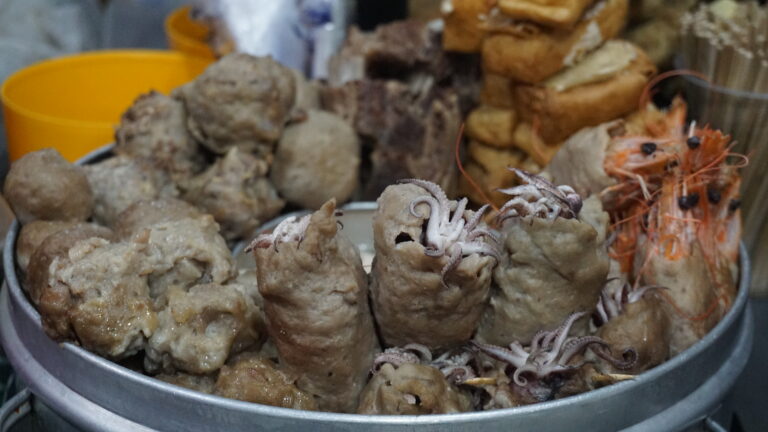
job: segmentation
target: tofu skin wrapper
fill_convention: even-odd
[[[300,239],[254,249],[259,290],[264,300],[268,334],[277,349],[280,366],[289,375],[297,377],[296,385],[300,389],[313,395],[320,410],[338,412],[354,412],[358,404],[358,397],[367,380],[370,366],[378,346],[368,302],[367,278],[358,252],[354,245],[339,232],[335,212],[335,201],[331,200],[311,216],[308,224]]]
[[[430,194],[419,186],[408,184],[388,186],[378,201],[378,208],[373,224],[376,255],[373,262],[371,292],[373,309],[384,345],[389,346],[401,346],[411,343],[423,344],[434,351],[441,351],[461,344],[469,340],[476,330],[489,295],[492,271],[495,262],[495,258],[474,253],[461,259],[460,263],[445,275],[444,284],[440,273],[449,261],[448,255],[436,257],[426,255],[424,246],[419,240],[424,236],[426,213],[421,206],[417,208],[425,217],[416,217],[409,212],[410,205],[416,198]]]
[[[637,374],[663,363],[668,358],[669,350],[669,336],[667,332],[669,325],[669,319],[660,299],[648,292],[645,297],[633,303],[627,304],[624,311],[619,315],[611,319],[598,330],[598,336],[605,340],[615,353],[620,353],[629,348],[634,349],[637,354],[637,361],[631,369],[619,370],[603,361],[598,361],[607,373]]]
[[[506,222],[503,231],[505,237],[502,261],[494,271],[494,287],[478,333],[478,338],[485,342],[505,347],[514,341],[527,344],[540,329],[556,328],[572,313],[582,311],[589,313],[594,310],[609,270],[609,260],[601,237],[589,223],[576,219],[557,218],[551,221],[535,217],[527,216],[523,218],[514,218]],[[586,334],[588,322],[583,318],[573,326],[573,334]]]

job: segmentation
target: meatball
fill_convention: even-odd
[[[81,168],[71,164],[62,157],[57,150],[49,148],[26,154],[12,164],[5,181],[3,193],[20,222],[25,224],[34,220],[65,220],[84,221],[90,217],[94,206],[93,195],[87,179]]]
[[[155,376],[154,378],[164,382],[200,392],[209,394],[213,393],[216,380],[214,376],[208,375],[196,375],[179,372],[171,374],[160,374]]]
[[[113,243],[101,238],[91,238],[74,243],[64,258],[55,257],[51,263],[49,282],[45,287],[40,298],[39,308],[45,330],[53,339],[78,341],[83,347],[100,355],[115,359],[122,358],[135,354],[144,348],[147,340],[157,327],[158,321],[150,300],[144,260],[146,245],[138,242]]]
[[[78,224],[77,222],[69,221],[45,221],[37,220],[29,223],[23,226],[19,234],[16,244],[16,262],[20,270],[25,273],[31,256],[40,244],[49,236],[55,233]]]
[[[316,110],[308,110],[308,120],[288,126],[278,144],[271,174],[271,179],[282,196],[292,203],[306,208],[317,209],[326,201],[334,197],[339,203],[350,199],[358,184],[358,174],[360,163],[360,143],[354,130],[341,118],[328,112]]]
[[[137,160],[123,156],[117,156],[99,163],[85,166],[86,174],[95,198],[94,219],[101,224],[112,227],[117,221],[117,216],[132,204],[142,200],[150,200],[160,197],[172,197],[177,195],[176,187],[165,173],[154,169],[150,166]]]
[[[198,209],[186,202],[175,198],[162,198],[155,200],[147,200],[136,202],[120,213],[114,227],[116,237],[120,239],[126,239],[146,228],[157,223],[166,222],[187,218],[196,218],[203,215]]]
[[[175,182],[182,183],[192,176],[202,171],[205,162],[204,157],[197,144],[187,130],[186,123],[187,116],[183,103],[155,91],[151,91],[138,97],[130,108],[122,115],[121,122],[115,133],[115,153],[139,159],[158,169],[166,171]]]
[[[225,397],[249,402],[294,409],[313,410],[317,409],[316,403],[311,395],[298,389],[293,381],[284,373],[276,368],[275,364],[269,360],[254,354],[249,353],[237,357],[221,368],[214,390],[215,394]]]
[[[272,143],[280,137],[294,103],[296,90],[294,77],[290,70],[268,57],[255,57],[241,52],[226,56],[212,65],[194,81],[178,89],[174,94],[183,100],[188,113],[188,126],[194,137],[214,153],[224,154],[230,147],[237,146],[260,152],[270,152]]]
[[[210,215],[204,215],[194,218],[187,218],[154,224],[146,228],[144,232],[135,236],[138,240],[146,242],[148,246],[146,259],[149,275],[150,294],[157,308],[163,308],[167,299],[166,292],[172,286],[188,288],[198,284],[215,283],[220,284],[228,281],[236,276],[236,272],[231,254],[224,240],[218,233],[218,226]]]
[[[231,149],[205,172],[191,181],[185,199],[212,215],[221,226],[224,237],[230,240],[250,236],[257,227],[277,215],[284,206],[284,202],[278,195],[266,176],[269,167],[267,162],[235,147]]]
[[[263,333],[263,322],[261,314],[243,288],[235,285],[206,284],[194,286],[187,291],[177,286],[170,287],[168,291],[168,306],[159,313],[159,327],[150,339],[146,351],[145,366],[148,371],[162,370],[168,372],[177,369],[185,372],[199,374],[210,373],[220,368],[225,362],[229,354],[257,344],[260,340]]]
[[[29,258],[24,286],[28,292],[33,303],[38,306],[43,292],[49,284],[49,275],[51,263],[56,259],[63,260],[68,259],[68,251],[78,241],[95,237],[110,240],[113,234],[109,229],[93,224],[81,222],[52,234],[48,235],[34,250]]]

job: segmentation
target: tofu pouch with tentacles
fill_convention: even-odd
[[[373,263],[371,292],[373,308],[385,346],[399,346],[409,343],[419,343],[437,351],[468,341],[475,332],[484,306],[488,299],[492,270],[498,254],[494,241],[495,234],[480,222],[484,209],[476,213],[465,209],[468,200],[450,201],[436,184],[421,180],[406,180],[397,185],[389,186],[379,198],[373,225],[376,256]]]
[[[414,415],[466,412],[472,410],[472,400],[470,392],[459,386],[468,378],[475,376],[475,371],[469,363],[473,358],[473,353],[463,350],[455,354],[450,351],[433,360],[431,352],[427,347],[417,344],[410,344],[400,348],[390,348],[376,357],[372,368],[373,376],[362,393],[357,413],[364,414]]]
[[[620,370],[626,370],[634,366],[637,360],[637,354],[633,348],[627,347],[620,351],[598,336],[569,336],[575,321],[587,316],[586,312],[576,312],[568,316],[563,323],[553,330],[542,328],[537,331],[530,343],[523,344],[515,340],[505,347],[473,341],[476,349],[501,363],[502,368],[483,372],[496,382],[484,387],[490,397],[486,404],[486,409],[504,408],[541,402],[584,392],[586,384],[583,379],[582,368],[586,363],[583,358],[588,349],[601,360]]]
[[[263,298],[269,336],[277,349],[281,369],[292,376],[298,377],[296,384],[299,389],[314,396],[320,410],[338,412],[354,412],[357,407],[359,394],[366,382],[373,357],[378,348],[368,301],[367,281],[360,257],[354,245],[340,233],[335,213],[335,200],[331,200],[314,213],[299,219],[289,218],[278,225],[272,233],[258,236],[251,245],[256,260],[258,288]]]
[[[518,175],[525,184],[501,191],[513,197],[501,208],[498,220],[503,225],[504,247],[501,263],[494,271],[494,288],[477,335],[481,341],[504,346],[516,341],[527,344],[541,328],[554,328],[574,311],[593,312],[609,269],[609,260],[601,237],[592,225],[578,218],[582,205],[581,198],[568,186],[555,186],[541,177],[515,169]],[[584,318],[574,325],[574,334],[585,334],[588,322]],[[589,200],[589,204],[600,205],[597,201]]]
[[[598,327],[597,335],[604,340],[614,349],[634,349],[637,354],[637,361],[631,368],[623,370],[617,369],[614,365],[598,360],[596,367],[603,373],[626,373],[637,374],[656,366],[665,361],[669,354],[669,316],[655,290],[666,289],[656,286],[633,287],[629,284],[613,279],[603,288],[594,319]]]

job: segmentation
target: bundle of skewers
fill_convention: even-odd
[[[750,168],[743,174],[742,195],[744,200],[745,232],[744,238],[751,250],[757,272],[766,267],[758,264],[768,261],[768,248],[760,248],[763,238],[768,239],[768,224],[764,222],[768,213],[768,202],[759,198],[768,194],[768,182],[762,172],[768,161],[768,149],[764,143],[768,132],[768,41],[768,8],[755,1],[741,2],[730,0],[719,0],[713,3],[705,4],[697,9],[684,15],[681,20],[682,34],[682,49],[678,65],[702,79],[690,78],[689,98],[694,116],[703,122],[732,133],[734,145],[733,151],[750,157]],[[764,275],[754,274],[752,280],[759,281],[768,280],[768,269]],[[768,285],[761,290],[768,294]]]
[[[681,20],[683,35],[683,60],[686,66],[705,75],[712,84],[730,89],[758,93],[768,93],[768,8],[755,2],[736,2],[732,0],[720,0],[713,3],[703,5],[696,10],[685,14]]]

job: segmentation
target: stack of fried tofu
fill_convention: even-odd
[[[580,129],[624,116],[637,108],[643,90],[656,69],[642,50],[629,42],[614,39],[621,31],[627,18],[628,0],[445,0],[441,6],[444,20],[443,47],[448,51],[481,54],[483,67],[483,87],[479,106],[466,118],[466,131],[469,138],[467,169],[489,199],[499,205],[506,200],[496,189],[513,185],[517,179],[506,167],[518,167],[534,172],[540,171],[549,161],[565,139]],[[487,201],[462,178],[460,192],[481,203]]]

